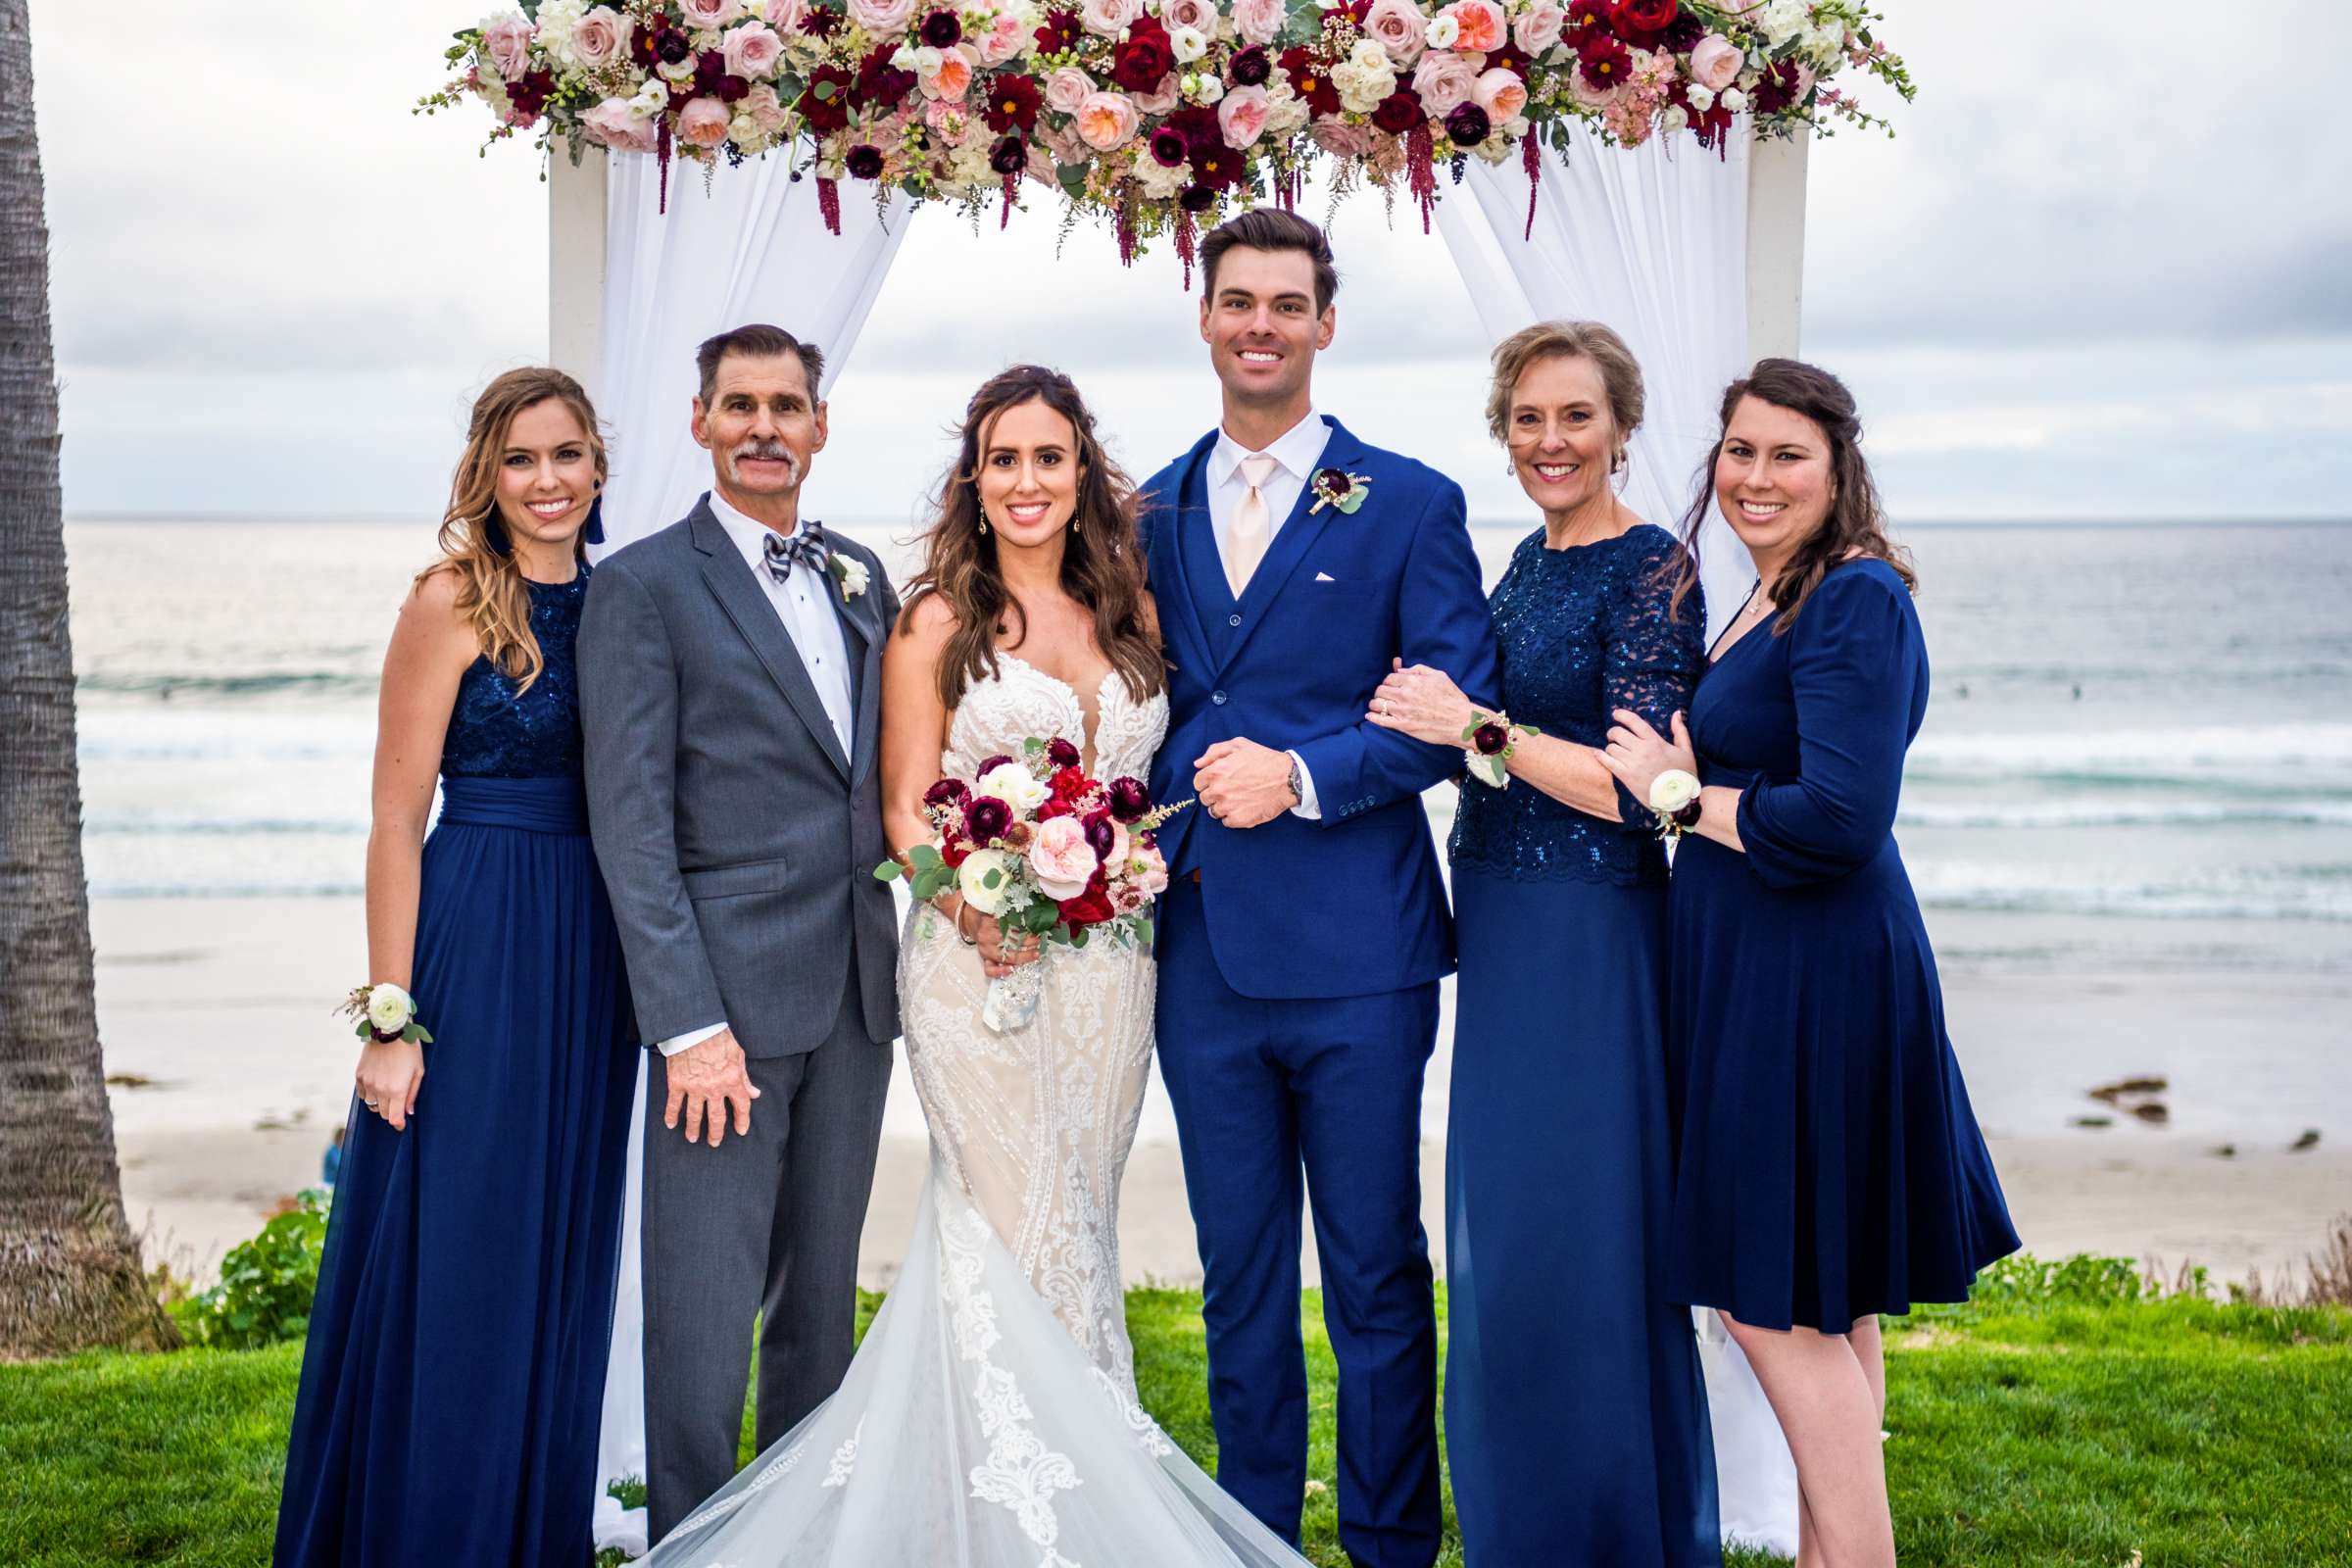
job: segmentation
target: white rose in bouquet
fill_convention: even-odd
[[[974,794],[995,797],[1005,802],[1017,815],[1025,815],[1044,804],[1051,792],[1024,764],[1008,761],[999,764],[975,781]]]
[[[957,869],[957,887],[965,902],[985,915],[995,916],[1003,913],[1007,905],[1012,878],[1012,858],[1004,852],[991,849],[971,851]]]

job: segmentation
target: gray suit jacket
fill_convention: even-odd
[[[621,935],[642,1038],[650,1044],[723,1021],[753,1058],[813,1051],[834,1030],[849,963],[870,1038],[884,1044],[897,1037],[895,910],[889,889],[869,874],[889,855],[880,814],[878,766],[880,657],[899,605],[878,559],[857,543],[832,534],[836,548],[867,568],[868,590],[846,602],[828,574],[854,672],[855,745],[846,757],[787,630],[705,498],[684,520],[617,552],[596,566],[584,608],[577,654],[592,835]]]

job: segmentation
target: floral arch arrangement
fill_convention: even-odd
[[[776,153],[814,177],[827,223],[838,233],[842,180],[981,210],[997,200],[1007,223],[1029,181],[1057,193],[1075,214],[1108,217],[1130,261],[1146,238],[1170,235],[1190,270],[1194,233],[1234,208],[1268,200],[1294,205],[1309,162],[1329,166],[1334,195],[1365,186],[1412,196],[1427,227],[1441,168],[1521,157],[1533,182],[1546,141],[1565,150],[1567,126],[1581,120],[1620,146],[1686,132],[1718,153],[1741,113],[1765,135],[1886,123],[1830,83],[1850,66],[1910,98],[1905,66],[1871,35],[1875,16],[1855,0],[1753,0],[1744,7],[1667,0],[526,0],[458,34],[447,61],[460,74],[418,106],[427,112],[478,97],[498,120],[492,140],[521,135],[658,155],[665,176],[673,157],[710,166]]]

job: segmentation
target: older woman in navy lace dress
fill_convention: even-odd
[[[1674,1137],[1663,1025],[1668,867],[1649,816],[1599,760],[1613,710],[1630,708],[1664,727],[1687,706],[1703,663],[1703,610],[1695,595],[1673,596],[1680,546],[1620,505],[1610,481],[1642,412],[1640,368],[1616,333],[1595,323],[1540,323],[1498,346],[1488,416],[1545,525],[1521,542],[1493,596],[1507,717],[1478,714],[1444,674],[1421,667],[1396,671],[1373,699],[1371,721],[1452,745],[1478,717],[1507,724],[1513,744],[1502,788],[1467,779],[1450,846],[1460,962],[1446,1168],[1448,1316],[1446,1425],[1454,1498],[1469,1568],[1608,1563],[1611,1568],[1690,1568],[1720,1563],[1711,1439],[1690,1316],[1663,1290]]]
[[[613,1296],[633,1072],[630,1009],[615,927],[587,835],[574,652],[604,456],[587,397],[562,372],[533,368],[499,376],[477,401],[441,536],[445,559],[419,576],[393,634],[382,684],[367,890],[370,982],[405,986],[433,1040],[365,1044],[290,1437],[274,1557],[278,1565],[577,1565],[589,1562],[599,1419]],[[424,836],[438,774],[439,824]]]

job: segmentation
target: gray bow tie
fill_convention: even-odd
[[[821,574],[827,567],[830,552],[820,522],[810,521],[803,524],[792,536],[780,537],[770,530],[763,542],[763,564],[772,577],[780,583],[788,581],[795,564],[805,564]]]

